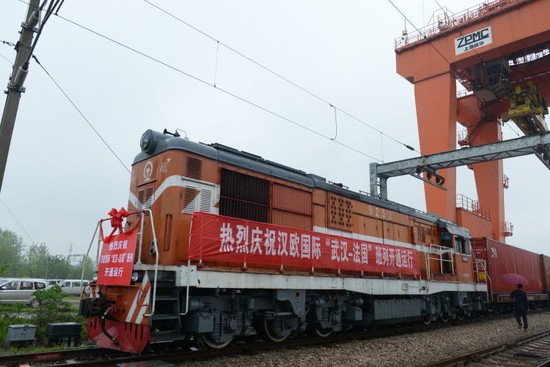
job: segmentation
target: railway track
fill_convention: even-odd
[[[502,344],[481,350],[458,357],[426,365],[425,367],[471,366],[480,367],[490,366],[509,367],[515,366],[532,367],[550,367],[550,329],[547,330],[519,339],[511,343]]]
[[[160,360],[167,362],[178,363],[194,360],[213,360],[223,356],[242,355],[249,355],[272,351],[287,349],[312,347],[322,345],[332,345],[354,341],[394,336],[400,334],[411,334],[429,331],[450,326],[512,317],[509,315],[492,315],[481,319],[476,318],[453,321],[447,323],[439,322],[428,325],[420,324],[414,324],[370,330],[364,330],[341,334],[335,334],[325,338],[314,338],[298,337],[279,343],[267,343],[260,339],[241,341],[237,341],[225,348],[217,350],[209,349],[198,349],[188,345],[168,348],[161,345],[154,346],[148,355],[133,355],[95,347],[91,348],[75,349],[45,353],[36,353],[5,356],[0,356],[0,366],[18,366],[22,363],[37,367],[52,366],[60,367],[65,366],[116,366],[123,363],[127,363]],[[433,364],[429,366],[445,366],[450,364]],[[494,351],[498,351],[497,347]]]
[[[77,366],[81,367],[88,366],[116,366],[122,363],[126,363],[157,360],[168,362],[180,362],[200,359],[205,360],[234,355],[253,354],[287,348],[295,348],[342,343],[354,340],[360,340],[385,337],[406,333],[410,334],[447,326],[453,324],[453,321],[448,323],[436,323],[429,325],[417,324],[405,325],[399,328],[382,328],[374,330],[365,330],[348,333],[331,335],[325,338],[313,337],[301,337],[289,339],[281,343],[266,342],[258,338],[245,341],[238,341],[223,349],[198,349],[192,346],[186,346],[166,348],[161,345],[153,347],[148,355],[133,355],[96,347],[58,351],[45,353],[34,353],[0,356],[0,366],[18,366],[23,363],[33,366],[53,366],[60,367]]]

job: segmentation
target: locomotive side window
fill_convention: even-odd
[[[470,242],[469,239],[458,236],[457,236],[455,240],[456,242],[457,248],[456,248],[458,252],[465,255],[469,255],[471,252]]]
[[[220,195],[220,205],[219,214],[222,215],[262,222],[268,222],[269,206],[269,181],[225,169],[222,169]]]
[[[441,246],[452,248],[453,248],[453,237],[449,232],[445,231],[444,231],[440,233]]]

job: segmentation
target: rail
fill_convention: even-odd
[[[402,36],[395,39],[395,48],[396,50],[426,41],[430,38],[448,31],[453,30],[466,25],[470,22],[497,14],[507,9],[529,2],[531,0],[494,0],[492,1],[486,1],[481,4],[474,6],[455,14],[449,15],[445,12],[443,17],[432,23],[409,34],[404,31]]]
[[[491,211],[487,209],[480,205],[478,201],[467,197],[459,193],[456,198],[456,207],[461,208],[473,214],[481,217],[488,220],[491,220]]]

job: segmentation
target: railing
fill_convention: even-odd
[[[486,260],[482,259],[479,259],[475,258],[475,252],[474,254],[474,263],[476,276],[476,280],[478,283],[483,282],[486,284],[490,284],[491,283],[491,279],[489,274],[487,270],[487,265]],[[490,288],[491,287],[487,286],[486,295],[487,293],[487,300],[489,300],[491,296],[490,292]]]
[[[409,34],[404,32],[402,36],[395,39],[395,49],[397,49],[423,41],[440,33],[454,29],[464,25],[474,20],[492,15],[503,10],[522,3],[530,1],[531,0],[495,0],[491,1],[486,1],[479,5],[467,9],[456,14],[449,15],[445,12],[443,17],[439,18],[432,23]]]
[[[439,273],[443,274],[445,273],[450,274],[455,274],[454,263],[454,249],[434,244],[430,244],[429,251],[425,252],[426,269],[427,277],[428,281],[431,280],[431,273],[430,260],[436,260],[439,264]],[[445,263],[450,264],[450,273],[445,269]],[[444,257],[444,254],[450,254],[448,259]]]
[[[457,141],[458,143],[461,147],[469,145],[469,135],[467,130],[465,128],[464,130],[458,131],[457,134]]]
[[[513,225],[511,222],[507,221],[505,222],[504,223],[504,236],[510,237],[513,236]]]
[[[469,198],[463,195],[457,195],[456,207],[461,208],[475,215],[479,216],[488,220],[491,220],[491,211],[481,206],[478,201]]]
[[[473,91],[467,90],[468,89],[464,89],[457,91],[456,95],[457,99],[463,98],[468,96],[474,94]]]

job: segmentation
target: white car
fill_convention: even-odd
[[[46,281],[43,279],[12,279],[0,285],[0,303],[10,304],[19,303],[23,303],[35,308],[39,306],[39,302],[34,297],[33,293],[37,290],[42,289],[46,289]]]
[[[65,279],[60,285],[62,290],[69,295],[73,295],[80,296],[83,289],[86,295],[90,294],[89,280],[71,279]]]
[[[61,285],[63,283],[63,279],[48,279],[46,280],[47,284],[47,287],[48,289],[54,286],[55,285]]]

